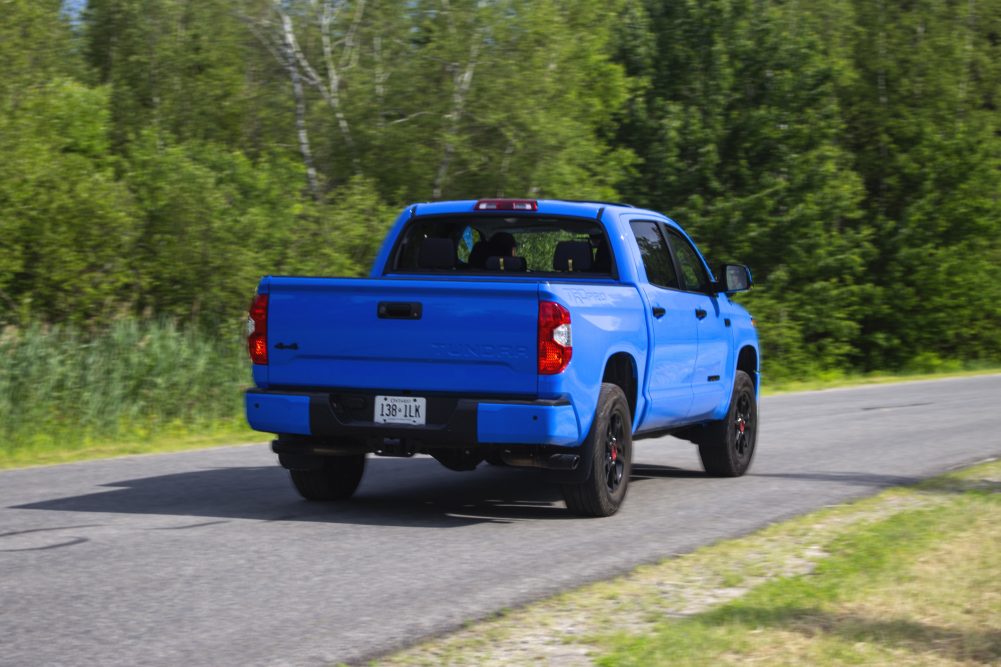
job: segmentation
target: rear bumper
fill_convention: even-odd
[[[574,407],[568,398],[527,400],[504,400],[493,398],[460,398],[452,396],[427,396],[427,424],[422,426],[376,424],[372,421],[373,399],[376,394],[398,395],[403,392],[300,391],[251,389],[245,393],[246,415],[251,428],[265,432],[365,442],[382,439],[400,439],[426,446],[466,446],[478,444],[547,445],[567,447],[578,446],[583,439]]]

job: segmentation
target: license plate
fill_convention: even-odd
[[[374,423],[420,425],[426,425],[426,399],[415,397],[381,396],[376,396],[374,406]]]

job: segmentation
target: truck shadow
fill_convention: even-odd
[[[689,470],[668,466],[653,464],[644,464],[634,463],[632,469],[630,478],[631,482],[656,479],[669,478],[707,478],[706,472],[699,470]]]
[[[446,528],[482,523],[508,523],[525,520],[583,520],[566,512],[559,489],[536,472],[482,465],[472,473],[449,472],[431,459],[402,460],[370,458],[359,490],[350,501],[334,503],[312,503],[302,500],[294,490],[286,472],[277,466],[216,468],[123,480],[102,485],[108,490],[18,505],[13,509],[182,516],[211,520],[234,519],[265,521],[300,521],[351,524]],[[636,466],[632,480],[639,481],[660,476],[686,476],[700,474],[654,466]]]

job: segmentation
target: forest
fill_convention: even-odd
[[[0,414],[8,443],[52,423],[45,437],[117,437],[157,425],[236,418],[248,372],[239,348],[247,304],[262,273],[362,275],[397,210],[411,201],[494,196],[618,200],[663,212],[683,225],[713,261],[737,261],[751,266],[757,286],[741,299],[758,318],[765,381],[879,371],[926,371],[1001,363],[1001,0],[428,0],[0,0]]]

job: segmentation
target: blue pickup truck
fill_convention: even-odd
[[[721,265],[715,275],[687,234],[672,220],[656,212],[611,203],[521,199],[483,199],[415,204],[404,209],[380,249],[369,278],[267,276],[261,280],[248,317],[248,344],[255,386],[246,392],[246,415],[252,428],[278,435],[271,446],[306,500],[345,500],[358,488],[367,455],[398,456],[429,454],[451,470],[471,470],[481,463],[543,469],[561,487],[568,510],[581,515],[607,516],[616,512],[626,495],[634,439],[672,434],[697,444],[706,472],[718,476],[740,476],[747,470],[756,446],[759,356],[754,320],[730,296],[751,286],[751,274],[744,265]]]

